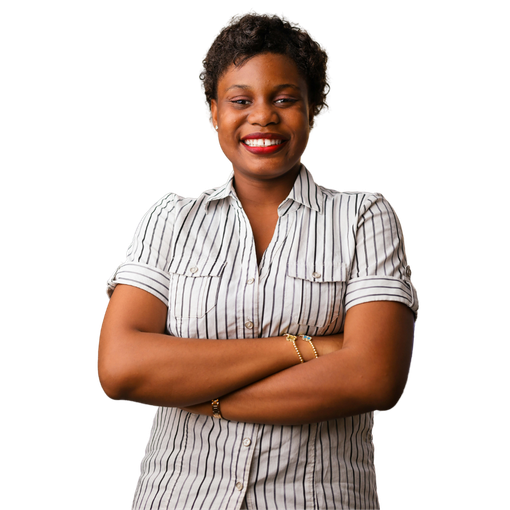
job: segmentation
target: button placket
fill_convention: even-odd
[[[244,493],[247,489],[249,483],[252,460],[256,449],[257,436],[260,438],[260,426],[256,424],[247,424],[242,436],[240,436],[236,442],[235,450],[238,457],[238,461],[236,464],[238,468],[232,475],[231,484],[235,492]]]
[[[246,232],[245,241],[244,252],[247,256],[243,261],[240,271],[242,272],[245,285],[242,291],[244,297],[239,301],[238,316],[242,321],[242,325],[246,333],[247,338],[255,336],[255,332],[257,328],[258,320],[258,297],[257,290],[258,286],[257,281],[258,267],[253,237]]]

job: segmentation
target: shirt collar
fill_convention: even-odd
[[[301,170],[297,177],[293,187],[287,199],[288,201],[290,199],[302,204],[311,209],[321,213],[323,206],[324,197],[321,189],[314,181],[311,174],[304,165],[301,165]]]
[[[233,184],[233,180],[234,176],[233,171],[228,181],[222,186],[212,191],[212,192],[205,202],[207,206],[211,201],[218,201],[226,198],[230,196],[237,200],[237,196]]]
[[[324,199],[322,190],[314,181],[311,174],[304,165],[301,165],[301,170],[297,177],[293,187],[287,198],[282,203],[280,207],[289,200],[292,200],[320,213],[321,213]],[[222,186],[213,191],[206,201],[207,206],[211,201],[218,201],[226,198],[230,196],[238,200],[233,184],[234,173],[232,173],[228,181]]]

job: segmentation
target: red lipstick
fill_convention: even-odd
[[[282,135],[275,133],[267,133],[258,132],[254,133],[251,133],[245,136],[240,140],[244,148],[253,154],[264,155],[272,154],[279,151],[286,145],[287,141]],[[267,145],[249,145],[246,141],[249,140],[277,140],[280,142],[275,144]]]
[[[278,139],[283,140],[286,138],[285,137],[281,135],[276,133],[264,132],[255,132],[249,134],[242,137],[242,140],[253,139]]]
[[[282,149],[286,142],[283,142],[277,145],[263,146],[265,147],[259,146],[249,146],[243,143],[243,147],[250,152],[254,154],[262,155],[266,155],[275,153]]]

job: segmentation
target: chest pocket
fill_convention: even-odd
[[[287,271],[288,281],[291,285],[293,298],[292,309],[292,320],[294,324],[304,325],[316,328],[325,328],[333,322],[344,313],[344,300],[347,277],[347,264],[339,264],[311,265],[297,265],[288,266]]]
[[[202,318],[216,306],[218,293],[221,281],[221,275],[226,263],[218,266],[210,267],[191,264],[184,268],[177,271],[170,271],[169,310],[173,317],[180,318]]]

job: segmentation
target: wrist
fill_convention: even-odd
[[[309,336],[305,335],[298,335],[284,334],[283,336],[289,344],[290,343],[296,355],[292,357],[294,365],[301,364],[319,357],[319,355],[313,343],[313,338]],[[288,348],[286,352],[291,352]]]
[[[296,343],[300,351],[305,362],[311,361],[317,357],[316,352],[310,343],[303,338],[303,336],[299,336],[296,341]]]
[[[218,397],[217,399],[213,399],[211,402],[212,408],[212,413],[213,417],[218,419],[222,419],[222,417],[220,407],[220,403]]]
[[[316,337],[314,339],[314,344],[320,357],[334,352],[343,348],[343,333],[339,334],[329,335],[330,336]]]

